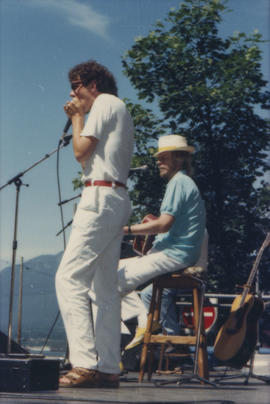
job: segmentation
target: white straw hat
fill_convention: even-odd
[[[153,155],[155,156],[159,155],[161,153],[169,151],[178,151],[176,150],[182,151],[186,151],[190,153],[193,153],[195,149],[193,146],[189,146],[185,137],[178,135],[167,135],[159,138],[158,143],[158,151]]]

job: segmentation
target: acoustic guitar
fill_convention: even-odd
[[[232,304],[230,313],[228,319],[218,332],[214,345],[214,354],[217,359],[224,362],[228,365],[237,368],[241,368],[247,363],[255,349],[257,341],[257,322],[264,309],[263,301],[253,294],[249,293],[263,253],[266,247],[270,245],[270,233],[268,233],[258,253],[248,279],[247,284],[243,286],[243,293],[235,298]]]
[[[137,254],[141,255],[145,255],[152,247],[153,242],[155,237],[155,235],[139,235],[135,237],[133,244],[133,249]],[[149,221],[155,220],[158,218],[150,213],[143,218],[142,223],[145,223]]]

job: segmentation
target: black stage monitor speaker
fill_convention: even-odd
[[[60,360],[41,357],[43,356],[35,357],[28,355],[9,354],[8,356],[0,355],[0,391],[5,392],[25,392],[41,390],[58,390],[59,368]]]

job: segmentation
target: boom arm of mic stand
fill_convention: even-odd
[[[55,153],[56,153],[59,148],[62,148],[68,145],[70,140],[70,139],[68,140],[59,146],[59,147],[47,154],[45,154],[45,156],[36,162],[28,168],[25,170],[19,173],[14,177],[12,178],[5,184],[0,187],[0,191],[6,187],[6,186],[16,182],[16,181],[26,173],[50,157]]]
[[[7,183],[0,187],[0,191],[10,184],[14,183],[16,187],[16,201],[15,210],[14,233],[13,239],[12,258],[11,276],[10,289],[9,312],[8,333],[7,350],[7,354],[11,354],[12,330],[13,304],[14,285],[15,273],[16,254],[17,246],[17,228],[18,218],[19,196],[20,188],[22,184],[21,177],[26,173],[36,166],[42,162],[47,159],[57,151],[68,144],[68,142],[64,142],[62,145],[58,145],[56,149],[49,153],[25,170],[19,173],[14,177],[10,179]]]
[[[63,227],[64,228],[60,230],[56,235],[57,236],[58,236],[67,228],[72,224],[73,220],[71,220]]]
[[[58,206],[60,206],[69,202],[82,196],[80,195],[82,194],[79,194],[69,199],[62,201],[58,203]]]

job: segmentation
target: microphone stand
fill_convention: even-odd
[[[58,206],[60,206],[64,204],[71,202],[71,201],[80,197],[81,197],[81,194],[79,194],[69,199],[62,201],[61,200],[58,204]],[[73,220],[73,219],[71,220],[55,235],[58,236],[67,228],[72,224]]]
[[[10,288],[9,311],[8,333],[7,348],[7,355],[11,354],[12,334],[13,305],[14,285],[15,274],[16,252],[18,244],[17,239],[18,212],[19,208],[19,201],[20,189],[21,185],[30,186],[27,184],[23,184],[21,178],[23,175],[53,155],[55,152],[69,144],[71,136],[65,136],[61,138],[61,139],[57,148],[51,152],[47,154],[42,158],[25,170],[19,173],[14,177],[10,179],[7,183],[0,187],[0,191],[5,188],[5,187],[14,183],[16,187],[16,195],[15,212],[13,240],[12,251],[12,260],[11,275]]]
[[[270,377],[265,375],[258,375],[253,372],[254,369],[255,355],[256,350],[259,354],[260,340],[260,332],[259,321],[256,326],[257,326],[257,337],[256,346],[253,352],[251,357],[249,367],[248,365],[249,370],[246,376],[246,379],[244,383],[246,385],[248,384],[249,378],[254,378],[263,381],[268,384],[270,384]],[[255,295],[259,297],[258,298],[262,300],[262,292],[260,288],[259,269],[256,273],[255,282]]]

